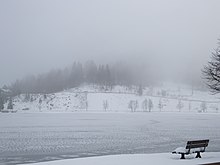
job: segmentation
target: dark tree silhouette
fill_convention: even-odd
[[[13,102],[11,97],[10,96],[9,101],[7,108],[8,109],[12,110],[13,108]]]
[[[4,101],[1,95],[0,96],[0,111],[4,109]]]
[[[139,96],[142,96],[143,94],[143,89],[142,85],[139,85],[138,91],[137,92]]]
[[[133,64],[117,63],[113,65],[103,64],[96,65],[96,63],[92,61],[87,61],[84,65],[79,62],[73,62],[73,65],[62,69],[54,69],[46,73],[38,75],[31,75],[16,81],[9,86],[10,91],[12,91],[12,97],[17,95],[27,93],[25,94],[40,93],[45,94],[58,92],[67,89],[78,87],[83,84],[98,85],[105,90],[111,90],[114,85],[123,85],[129,87],[133,85],[139,86],[137,85],[142,83],[143,87],[150,83],[145,83],[142,79],[147,77],[145,73]],[[139,92],[140,96],[142,93],[142,89],[140,89]]]
[[[212,54],[211,60],[208,63],[204,68],[203,71],[203,75],[207,82],[206,83],[207,85],[210,89],[213,94],[215,94],[220,93],[220,40],[219,40],[217,49],[215,49],[215,50]]]

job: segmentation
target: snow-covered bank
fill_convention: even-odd
[[[74,159],[60,160],[47,162],[37,163],[31,164],[34,165],[144,165],[148,164],[153,165],[191,165],[204,164],[209,163],[220,162],[220,152],[206,152],[202,154],[202,158],[200,160],[199,158],[195,159],[193,154],[186,157],[185,161],[180,159],[179,155],[173,155],[169,153],[149,154],[138,154],[122,155],[118,155],[104,156],[96,157],[82,158]]]

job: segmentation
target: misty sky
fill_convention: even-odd
[[[217,38],[220,38],[220,12],[219,8],[220,4],[220,0],[0,0],[0,86],[7,84],[20,77],[30,74],[37,74],[49,71],[54,68],[63,68],[69,65],[74,61],[82,61],[93,60],[99,63],[113,63],[119,61],[126,61],[147,62],[154,66],[154,70],[169,75],[166,73],[179,74],[192,72],[199,74],[202,67],[209,59],[212,50],[217,47]]]

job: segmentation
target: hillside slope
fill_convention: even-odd
[[[181,87],[173,85],[166,85],[159,87],[152,87],[143,89],[143,94],[140,96],[137,91],[139,90],[138,87],[131,87],[117,86],[111,89],[102,88],[98,86],[93,86],[85,85],[78,88],[71,89],[57,93],[51,94],[33,94],[27,95],[23,94],[18,96],[13,99],[14,111],[21,112],[62,112],[85,111],[89,111],[100,112],[104,111],[113,112],[141,112],[145,111],[158,112],[205,112],[215,113],[219,111],[219,99],[215,96],[209,94],[208,92],[196,90],[192,91],[192,89],[186,86]],[[149,99],[152,103],[149,108]],[[5,106],[6,108],[8,103],[6,103]]]

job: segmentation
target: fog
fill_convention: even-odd
[[[219,8],[220,4],[220,0],[91,0],[82,0],[78,1],[66,0],[21,0],[17,1],[9,0],[0,0],[0,86],[11,83],[17,79],[29,74],[38,74],[49,71],[54,68],[63,68],[70,65],[75,61],[85,62],[89,60],[95,61],[96,63],[113,64],[119,61],[147,65],[145,69],[149,69],[157,76],[166,78],[175,79],[184,75],[191,77],[195,75],[199,77],[203,66],[208,61],[212,51],[216,47],[217,39],[220,38],[220,12]]]

